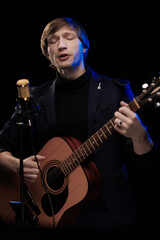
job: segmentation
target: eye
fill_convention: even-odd
[[[67,33],[66,32],[65,37],[67,40],[72,40],[76,38],[76,35],[73,33]]]
[[[54,36],[52,37],[48,40],[48,44],[54,44],[58,41],[58,37],[55,36],[54,38]]]

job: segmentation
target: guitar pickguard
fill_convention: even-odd
[[[54,195],[49,194],[50,198],[50,199],[52,203],[54,214],[57,214],[64,205],[67,199],[68,195],[68,188],[67,186],[64,190],[64,191],[57,195],[58,194]],[[47,193],[43,195],[41,202],[43,210],[47,216],[53,216],[52,210],[51,208],[51,204],[48,197]]]

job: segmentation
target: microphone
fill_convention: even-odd
[[[20,119],[24,121],[25,122],[27,120],[32,118],[34,114],[35,115],[38,114],[37,111],[39,109],[39,105],[36,103],[34,101],[33,97],[31,95],[29,87],[29,80],[27,79],[21,79],[16,82],[16,83],[18,94],[17,105],[15,109],[18,114],[19,117],[20,115]]]
[[[23,99],[24,101],[28,101],[26,100],[30,99],[30,95],[29,84],[29,80],[27,79],[21,79],[16,82],[18,94],[18,98]]]

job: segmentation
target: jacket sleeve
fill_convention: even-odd
[[[133,145],[131,139],[124,138],[125,143],[124,146],[124,150],[127,156],[126,158],[129,163],[129,165],[136,167],[143,168],[148,168],[152,165],[156,165],[157,157],[158,156],[160,156],[160,153],[158,148],[155,142],[153,140],[153,146],[152,150],[145,154],[139,155],[135,153],[133,149]],[[117,85],[123,89],[122,93],[123,97],[122,97],[124,101],[125,101],[128,103],[132,101],[134,97],[134,95],[131,88],[129,83],[127,80],[119,79],[113,79],[114,83],[115,81]],[[137,113],[140,117],[140,118],[143,117],[140,109]],[[144,123],[143,123],[144,125],[146,124]]]
[[[0,152],[7,151],[12,152],[10,153],[14,152],[14,149],[16,149],[18,144],[17,142],[18,140],[18,129],[16,123],[15,113],[14,113],[11,118],[10,120],[5,123],[3,128],[0,132]]]

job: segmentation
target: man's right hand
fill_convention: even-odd
[[[39,173],[39,171],[35,157],[36,156],[31,156],[23,160],[23,164],[24,176],[24,180],[26,181],[30,181],[34,182],[37,178]],[[44,160],[45,158],[44,156],[40,155],[36,155],[38,162]]]

